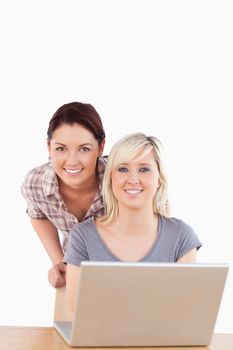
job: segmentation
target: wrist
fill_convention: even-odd
[[[61,263],[63,263],[63,257],[63,256],[56,259],[52,259],[52,264],[53,266],[57,265]]]

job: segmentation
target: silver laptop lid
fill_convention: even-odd
[[[151,346],[208,345],[211,340],[223,292],[229,266],[225,264],[189,264],[139,263],[84,262],[81,266],[79,287],[75,315],[72,327],[70,346]]]

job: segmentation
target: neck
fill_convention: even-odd
[[[115,220],[114,219],[113,225],[114,223],[122,234],[129,236],[142,235],[146,232],[152,231],[157,227],[158,221],[158,216],[154,214],[152,210],[147,208],[146,208],[142,210],[132,210],[125,208],[121,211],[119,207],[119,214]]]
[[[94,175],[92,178],[88,178],[85,182],[76,186],[72,186],[68,185],[62,181],[60,180],[62,179],[58,178],[59,188],[59,189],[62,195],[64,193],[67,194],[72,194],[73,196],[78,195],[90,194],[91,193],[97,191],[99,185],[98,180],[98,178]]]

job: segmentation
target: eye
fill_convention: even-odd
[[[65,151],[65,147],[61,146],[60,146],[56,148],[56,151],[63,152]]]
[[[139,167],[139,172],[145,173],[146,172],[150,171],[150,168],[148,167],[141,167],[140,169]]]
[[[90,150],[91,149],[85,146],[82,146],[80,149],[81,152],[89,152]]]
[[[126,167],[121,166],[121,168],[120,166],[117,170],[120,172],[124,173],[128,172],[128,168]]]

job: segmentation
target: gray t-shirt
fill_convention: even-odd
[[[145,256],[139,261],[144,262],[175,262],[191,250],[195,248],[199,249],[202,245],[192,228],[181,220],[174,218],[167,218],[159,216],[158,234],[152,246]],[[66,253],[63,261],[70,264],[78,266],[80,265],[82,261],[121,261],[108,247],[98,232],[93,217],[91,217],[83,222],[75,225],[72,230],[69,238]]]

